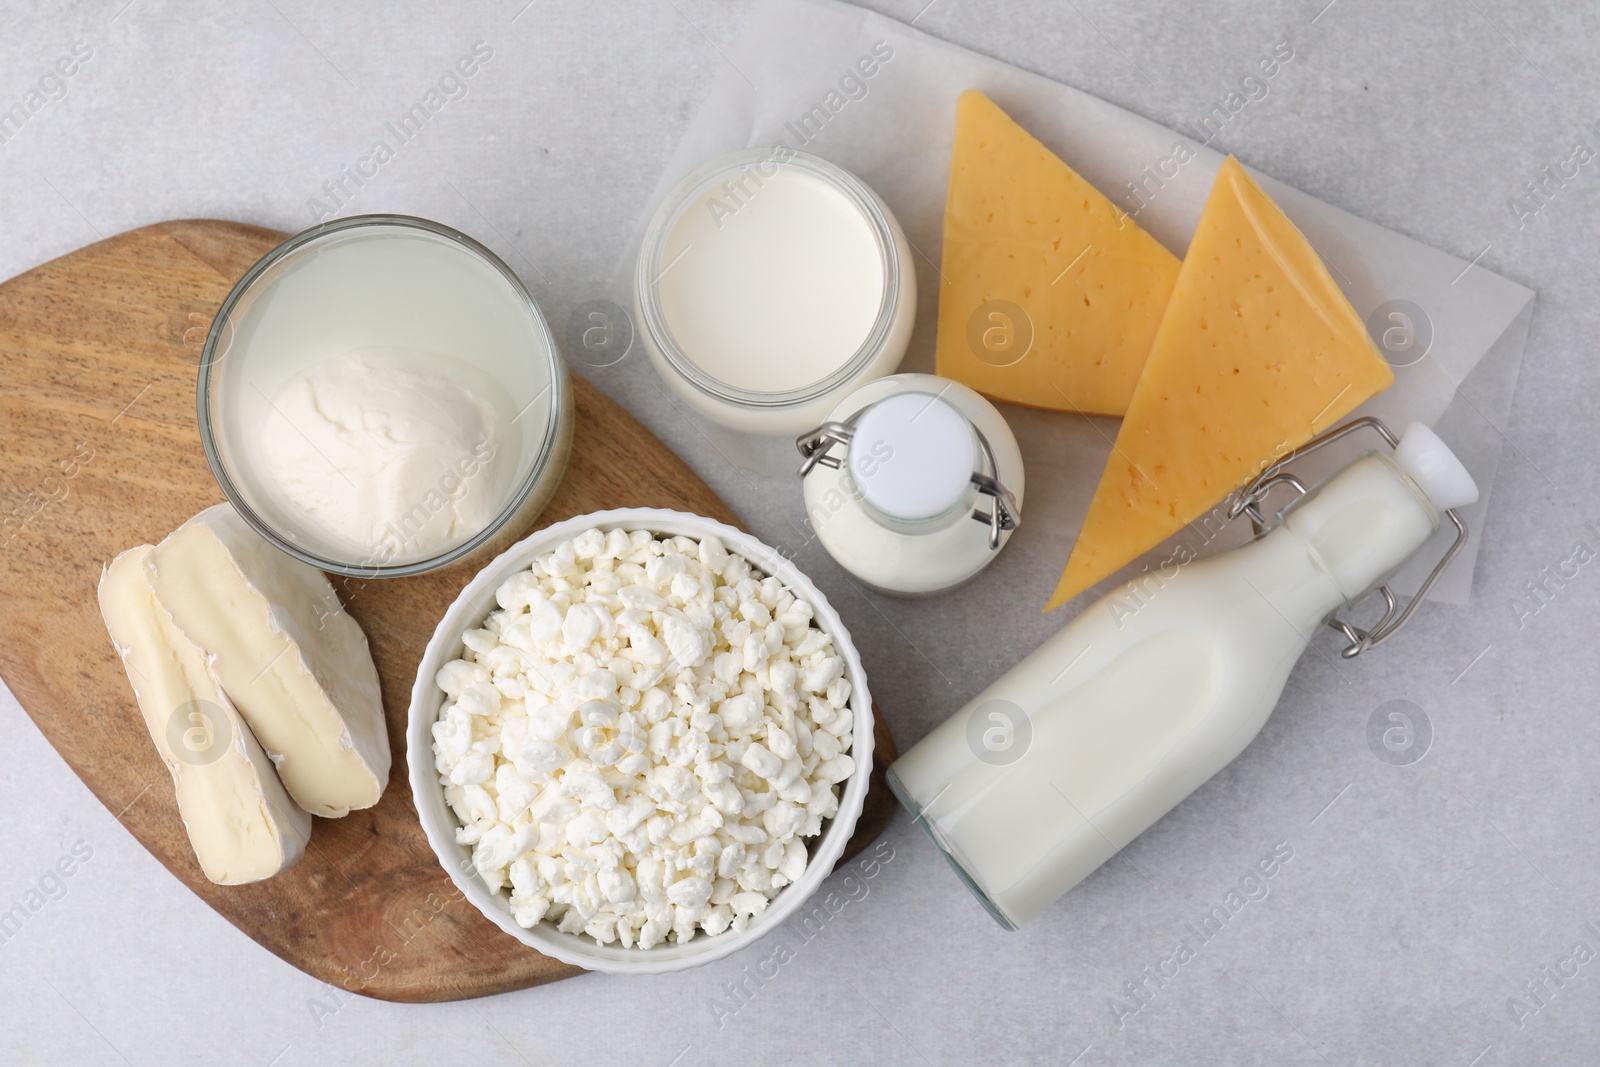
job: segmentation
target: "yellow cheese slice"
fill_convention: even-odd
[[[936,358],[938,372],[999,400],[1048,409],[1121,416],[1133,393],[1180,267],[1176,257],[980,92],[971,89],[959,97],[945,218]]]
[[[1052,609],[1165,540],[1278,458],[1343,418],[1351,410],[1392,383],[1393,373],[1310,243],[1231,156],[1218,173],[1142,375],[1065,571],[1045,610]]]

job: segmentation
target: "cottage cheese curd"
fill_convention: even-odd
[[[435,681],[446,696],[433,730],[435,763],[478,873],[493,890],[509,888],[513,917],[525,928],[550,919],[563,931],[640,949],[745,927],[808,863],[807,843],[839,809],[837,784],[852,775],[850,685],[831,637],[813,624],[813,607],[718,541],[591,528],[504,582],[484,626],[463,634],[464,655],[441,668]]]

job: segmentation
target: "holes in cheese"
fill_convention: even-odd
[[[1179,271],[1179,259],[980,92],[971,89],[959,97],[944,226],[936,359],[937,373],[963,383],[992,398],[1035,407],[1107,415],[1125,413]]]
[[[1051,610],[1177,532],[1275,460],[1327,428],[1393,382],[1393,372],[1371,342],[1365,326],[1304,236],[1230,155],[1218,173],[1149,356],[1065,571],[1045,610]]]
[[[226,885],[254,882],[274,875],[301,859],[311,828],[311,817],[290,800],[270,760],[210,672],[204,652],[180,632],[153,593],[148,563],[152,548],[146,544],[119,554],[104,571],[98,588],[99,607],[128,676],[150,736],[173,779],[178,808],[201,868],[210,881]]]

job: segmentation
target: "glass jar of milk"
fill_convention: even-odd
[[[1023,460],[1016,439],[1000,412],[973,389],[937,375],[904,373],[873,380],[852,392],[829,413],[828,421],[797,438],[805,504],[810,523],[828,554],[859,579],[881,592],[906,596],[930,595],[964,584],[991,562],[1020,521],[1024,479]]]
[[[916,288],[909,244],[886,205],[859,179],[827,161],[779,145],[735,152],[712,160],[686,177],[659,205],[646,232],[636,265],[634,295],[643,346],[660,375],[681,399],[714,423],[744,433],[793,436],[822,422],[837,402],[862,382],[893,372],[904,354],[915,318]]]

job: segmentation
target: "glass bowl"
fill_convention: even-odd
[[[295,234],[254,264],[233,287],[211,323],[200,363],[197,390],[198,420],[205,455],[224,495],[255,531],[288,554],[328,572],[366,578],[407,576],[490,555],[523,532],[552,496],[566,465],[572,439],[573,399],[566,371],[545,318],[516,274],[482,244],[447,226],[406,215],[365,215],[336,220]],[[492,453],[466,473],[490,479],[480,498],[491,518],[477,529],[455,529],[444,543],[410,543],[396,533],[366,544],[312,517],[288,495],[264,462],[267,419],[281,415],[272,398],[312,365],[363,349],[394,351],[418,366],[466,385],[484,404]],[[409,520],[425,523],[445,499],[461,490],[446,475],[426,493],[393,503]]]

